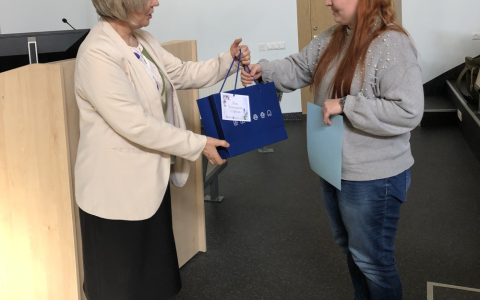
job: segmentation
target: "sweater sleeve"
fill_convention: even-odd
[[[366,97],[363,92],[348,96],[345,103],[344,112],[355,128],[377,136],[394,136],[403,134],[412,130],[419,124],[423,116],[424,104],[424,95],[420,68],[418,64],[416,51],[409,38],[402,33],[389,33],[393,38],[390,45],[385,44],[385,48],[381,51],[380,60],[376,68],[375,82],[373,86],[374,97]]]
[[[330,38],[330,30],[327,30],[314,39],[303,49],[298,53],[292,55],[284,59],[272,61],[262,60],[258,63],[262,66],[262,81],[267,83],[274,81],[277,91],[288,93],[310,85],[312,81],[312,76],[319,58]]]
[[[168,75],[172,82],[175,89],[181,90],[190,89],[198,89],[212,86],[224,79],[228,75],[234,74],[237,70],[239,64],[235,63],[229,73],[229,68],[233,59],[231,54],[229,51],[222,54],[217,58],[202,62],[183,62],[161,47],[162,60],[163,59]]]
[[[137,33],[141,35],[155,45],[154,50],[163,63],[168,76],[176,90],[198,89],[210,87],[224,79],[228,75],[229,76],[235,73],[238,68],[238,63],[234,63],[229,74],[229,69],[233,59],[233,58],[229,50],[215,58],[205,61],[197,62],[187,61],[185,62],[176,57],[162,47],[151,33],[143,30],[138,30]]]

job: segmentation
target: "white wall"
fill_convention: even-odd
[[[423,73],[423,83],[427,82],[441,74],[464,62],[465,56],[475,56],[480,55],[480,41],[472,41],[472,32],[480,32],[480,0],[403,0],[403,24],[412,36],[420,53],[420,62]]]
[[[220,53],[228,51],[234,40],[240,37],[244,39],[243,44],[249,45],[252,52],[252,61],[256,62],[263,58],[271,60],[283,58],[298,51],[298,42],[296,0],[250,0],[236,1],[214,0],[160,0],[160,6],[156,10],[151,25],[146,29],[154,34],[160,43],[172,40],[198,40],[198,60],[206,60],[215,57]],[[0,24],[1,34],[42,31],[66,30],[70,28],[60,20],[65,17],[75,28],[90,28],[95,25],[97,18],[94,8],[90,0],[0,0]],[[285,113],[301,111],[301,97],[300,90],[283,96],[282,111]],[[286,42],[286,50],[258,52],[258,44],[269,42]]]
[[[263,57],[270,60],[283,58],[298,51],[296,0],[253,0],[235,1],[213,0],[160,0],[160,6],[156,11],[151,26],[147,29],[155,35],[160,42],[178,39],[194,39],[198,41],[199,60],[205,60],[211,58],[228,49],[235,38],[242,37],[245,44],[250,46],[254,63]],[[420,54],[420,62],[423,72],[423,82],[427,82],[439,75],[464,62],[464,57],[480,55],[480,41],[471,41],[472,32],[480,32],[480,0],[403,0],[403,24],[413,37]],[[91,28],[96,22],[97,18],[91,0],[0,0],[0,26],[2,34],[41,31],[64,30],[70,28],[60,20],[66,17],[75,28]],[[283,112],[301,112],[300,91],[285,95],[282,104]],[[286,50],[258,52],[258,43],[286,41]]]
[[[256,62],[263,58],[271,60],[283,58],[298,51],[298,40],[296,4],[296,0],[250,0],[236,1],[214,0],[160,0],[160,5],[156,10],[150,26],[146,29],[153,34],[160,43],[172,40],[197,40],[199,61],[217,57],[219,53],[228,51],[235,38],[243,38],[243,43],[249,46],[252,51],[252,61]],[[293,93],[285,94],[282,101],[282,109],[283,113],[301,112],[301,95],[299,90]],[[286,50],[258,52],[258,44],[267,42],[286,42]]]
[[[71,28],[68,25],[62,22],[62,18],[66,18],[72,26],[78,29],[90,28],[97,21],[91,18],[95,18],[93,6],[90,0],[0,0],[0,25],[2,34],[46,31],[67,30]]]

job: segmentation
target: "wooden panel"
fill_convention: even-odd
[[[402,6],[402,0],[392,0],[394,1],[397,17],[397,21],[399,25],[402,25],[403,21]]]
[[[311,2],[311,39],[318,35],[329,28],[336,24],[333,17],[331,9],[325,5],[325,1],[310,0]],[[307,103],[309,102],[314,103],[314,98],[313,91],[308,87],[303,89],[302,90],[302,110],[303,114],[307,114]],[[316,26],[318,30],[312,30]]]
[[[309,0],[297,0],[297,13],[299,36],[299,48],[302,49],[309,44],[314,37],[335,24],[331,10],[329,7],[325,6],[325,1]],[[301,89],[302,114],[307,114],[307,103],[309,102],[314,103],[314,98],[313,93],[309,87]],[[312,29],[316,26],[317,30]]]
[[[311,33],[312,29],[311,24],[311,15],[310,0],[297,0],[297,16],[299,44],[299,49],[302,49],[310,43],[312,34]]]
[[[307,46],[310,42],[312,38],[311,15],[311,7],[310,0],[297,0],[297,14],[298,30],[299,48],[300,50]],[[308,87],[301,89],[302,114],[306,114],[307,109],[306,108],[307,103],[313,96],[309,91],[309,87]]]
[[[52,63],[54,64],[58,64],[61,68],[63,92],[64,97],[65,121],[67,125],[66,129],[68,152],[68,159],[70,174],[70,181],[72,208],[73,209],[72,213],[75,217],[75,231],[74,235],[76,247],[76,256],[78,279],[77,285],[78,289],[79,299],[87,300],[82,287],[84,275],[81,230],[79,213],[79,209],[75,199],[75,164],[77,155],[78,145],[80,137],[79,118],[79,111],[75,95],[75,83],[74,79],[75,71],[75,59]]]
[[[331,9],[325,5],[325,1],[310,0],[311,2],[311,23],[312,33],[311,38],[313,39],[314,36],[319,34],[336,24],[332,13]],[[312,28],[316,26],[318,28],[315,32]]]
[[[172,195],[172,203],[173,225],[179,260],[179,265],[182,266],[200,251],[206,251],[206,242],[204,200],[203,180],[202,169],[202,161],[200,157],[197,161],[191,164],[191,170],[189,179],[184,187],[180,189],[173,186],[171,187]],[[197,133],[201,133],[200,116],[196,102],[199,98],[199,94],[198,90],[187,90],[183,91],[177,91],[183,115],[186,123],[187,129]],[[183,61],[197,61],[197,48],[196,41],[172,41],[162,45],[165,49]]]
[[[0,245],[10,245],[0,248],[0,300],[32,299],[62,300],[67,299],[86,299],[82,289],[83,277],[83,263],[81,247],[81,234],[77,207],[74,199],[74,167],[79,137],[79,115],[74,93],[74,78],[75,60],[44,65],[32,65],[0,74]],[[174,227],[180,266],[184,264],[199,251],[206,251],[206,243],[201,159],[192,164],[191,177],[183,189],[172,188]],[[178,91],[182,109],[189,130],[200,133],[200,120],[197,106],[198,90]],[[177,41],[166,44],[165,48],[181,59],[193,61],[197,59],[195,41]]]
[[[27,299],[45,299],[51,300],[78,299],[78,284],[75,250],[73,208],[71,199],[72,191],[70,186],[65,117],[64,113],[63,92],[60,65],[31,65],[0,74],[0,245],[0,299],[10,300]]]

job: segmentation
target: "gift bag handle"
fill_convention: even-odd
[[[258,83],[255,78],[253,78],[256,85],[259,89],[261,91],[260,87]],[[245,68],[248,69],[248,72],[251,73],[251,69],[250,71],[249,66],[244,66],[244,69],[246,72]]]
[[[227,74],[221,88],[219,93],[221,93],[227,80],[231,70],[235,62],[235,58],[234,58]],[[240,66],[237,70],[235,84],[234,93],[234,97],[236,94],[236,88],[238,80],[238,75],[240,68]],[[241,60],[242,53],[241,49],[238,50],[240,51],[239,58],[239,64]],[[256,80],[254,78],[255,83],[259,89],[261,92],[261,90]],[[250,70],[248,66],[244,66],[244,69],[247,68],[250,73]]]

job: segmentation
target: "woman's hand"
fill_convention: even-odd
[[[228,148],[230,145],[226,141],[222,140],[214,139],[216,138],[207,137],[207,142],[203,151],[203,155],[208,159],[211,164],[216,165],[220,165],[225,164],[226,160],[221,158],[217,151],[216,147],[223,147]]]
[[[330,99],[332,100],[327,100],[324,104],[322,108],[322,116],[324,120],[325,125],[332,125],[332,123],[329,116],[336,115],[343,113],[343,110],[340,104],[340,99]]]
[[[241,79],[243,86],[251,85],[254,81],[262,76],[262,66],[259,64],[253,64],[249,66],[250,70],[250,73],[249,73],[242,69],[241,78]]]
[[[250,59],[251,59],[250,55],[251,51],[249,50],[248,46],[244,45],[240,46],[240,44],[242,41],[241,37],[240,39],[235,40],[231,47],[230,51],[233,59],[234,58],[238,63],[238,60],[240,52],[240,48],[242,52],[241,62],[240,60],[241,65],[250,65]]]

